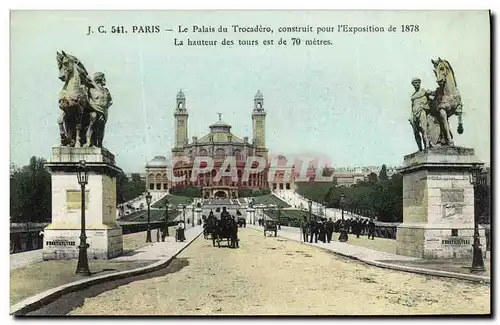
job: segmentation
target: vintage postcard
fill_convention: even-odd
[[[301,315],[350,316],[491,315],[491,167],[491,55],[491,13],[487,10],[466,11],[204,10],[84,11],[12,10],[10,18],[10,314],[17,316],[197,316],[292,316]]]

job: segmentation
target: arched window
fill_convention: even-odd
[[[168,189],[168,183],[167,174],[163,174],[162,180],[163,184],[163,189],[166,190]]]
[[[199,156],[208,156],[208,153],[206,149],[200,149],[199,152]]]
[[[215,159],[225,159],[226,154],[224,149],[222,148],[220,148],[215,151]]]
[[[154,174],[149,174],[148,176],[148,180],[149,188],[150,190],[154,190],[155,187],[154,182]]]
[[[161,190],[162,177],[163,176],[159,173],[155,175],[155,178],[156,190]]]
[[[243,159],[243,157],[241,151],[242,150],[236,149],[235,149],[233,153],[233,155],[237,161],[239,161]]]

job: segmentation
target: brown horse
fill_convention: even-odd
[[[89,88],[94,87],[93,82],[89,77],[85,68],[81,62],[75,56],[67,54],[63,50],[61,53],[57,52],[57,61],[59,72],[59,79],[65,83],[59,94],[59,100],[60,116],[58,120],[62,146],[79,147],[90,143],[90,139],[86,139],[86,123],[91,109],[89,101]],[[82,132],[85,137],[82,139]]]
[[[431,110],[434,120],[434,124],[432,117],[429,121],[429,129],[431,144],[438,144],[450,146],[454,146],[453,137],[449,125],[448,118],[457,114],[458,122],[457,133],[463,134],[462,111],[463,106],[460,93],[458,89],[454,73],[452,68],[448,61],[439,58],[431,61],[434,67],[434,72],[438,86],[434,94],[434,99],[430,102]]]

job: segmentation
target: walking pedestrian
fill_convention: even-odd
[[[332,239],[332,236],[334,228],[334,224],[332,220],[332,218],[331,218],[327,221],[326,225],[327,237],[327,242],[330,243]]]
[[[375,224],[373,220],[370,220],[368,224],[368,238],[369,240],[371,235],[371,239],[374,240],[375,226]]]
[[[303,235],[304,242],[308,242],[308,225],[306,221],[305,220],[301,222],[302,233]]]

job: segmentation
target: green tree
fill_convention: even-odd
[[[44,166],[47,160],[41,158],[33,157],[30,158],[29,165],[18,168],[11,168],[10,181],[10,213],[13,222],[42,222],[49,221],[51,216],[51,176]]]
[[[129,180],[125,173],[121,172],[117,177],[116,182],[117,185],[116,190],[117,205],[128,201],[140,195],[145,192],[145,186],[146,186],[145,182],[141,179],[139,174],[132,174],[131,180]]]
[[[368,175],[368,182],[374,184],[378,182],[378,177],[376,173],[372,172]]]
[[[382,181],[388,180],[387,169],[386,165],[384,164],[383,164],[380,171],[379,175],[379,179]]]

